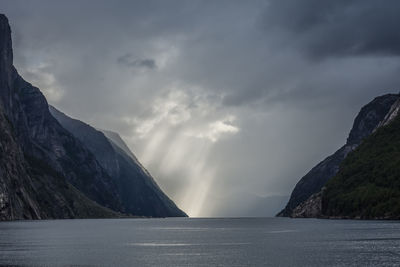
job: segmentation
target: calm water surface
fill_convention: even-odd
[[[0,265],[17,266],[400,266],[400,222],[329,220],[273,218],[242,218],[238,219],[138,219],[70,220],[0,222]]]

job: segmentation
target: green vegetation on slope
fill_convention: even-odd
[[[340,166],[338,174],[327,183],[322,200],[322,213],[327,216],[332,216],[368,219],[400,219],[400,117],[396,117],[389,125],[380,128],[374,133],[365,139],[356,150],[350,153]]]

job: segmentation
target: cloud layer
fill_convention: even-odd
[[[272,1],[263,16],[263,23],[266,31],[275,31],[281,34],[286,44],[295,43],[296,48],[302,50],[311,58],[320,59],[328,57],[349,56],[364,56],[368,55],[383,56],[400,56],[400,38],[397,26],[400,22],[398,11],[400,7],[400,1],[390,0],[383,2],[375,0],[342,0],[325,2],[316,0],[307,0],[305,1]]]

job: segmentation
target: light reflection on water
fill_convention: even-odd
[[[398,266],[400,259],[400,222],[378,221],[324,220],[304,219],[266,218],[220,219],[198,219],[174,218],[169,219],[63,220],[6,222],[0,222],[0,266],[9,266],[361,266]]]

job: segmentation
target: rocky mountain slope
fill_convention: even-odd
[[[12,65],[13,61],[11,31],[7,19],[4,15],[0,15],[0,157],[0,220],[58,218],[95,217],[110,217],[118,214],[99,205],[95,201],[110,207],[118,209],[120,204],[113,198],[116,193],[114,185],[110,184],[105,174],[98,166],[91,154],[80,146],[80,142],[59,125],[55,119],[49,114],[46,100],[39,90],[22,79]],[[92,200],[76,189],[78,188],[87,193]],[[79,168],[85,165],[89,168]]]
[[[161,190],[147,171],[139,162],[124,142],[117,133],[106,131],[108,137],[102,132],[81,121],[69,117],[53,107],[50,107],[51,114],[60,122],[63,127],[69,131],[83,143],[94,154],[98,161],[118,186],[118,191],[124,211],[130,214],[141,216],[165,217],[182,216],[186,216]]]
[[[374,219],[400,219],[400,116],[388,116],[388,120],[371,135],[364,140],[343,162],[337,175],[330,180],[322,193],[321,206],[321,217]],[[400,102],[396,102],[394,110],[398,110]]]
[[[325,159],[313,168],[297,183],[286,206],[277,216],[290,216],[303,217],[307,214],[315,213],[315,206],[312,208],[314,211],[306,210],[302,209],[302,203],[310,198],[313,194],[317,194],[328,181],[338,173],[340,165],[350,152],[357,148],[363,140],[371,134],[380,124],[384,123],[385,117],[392,113],[391,108],[396,101],[400,99],[400,96],[395,94],[388,94],[376,98],[361,109],[355,120],[346,143],[346,144],[333,154]],[[310,200],[311,202],[315,197],[314,195]],[[295,214],[292,212],[296,210]]]
[[[24,80],[14,68],[11,35],[11,31],[6,17],[0,14],[0,126],[0,196],[0,220],[53,218],[104,217],[119,216],[117,212],[125,212],[125,207],[121,201],[118,183],[111,178],[109,174],[89,149],[77,138],[67,130],[50,114],[48,104],[40,90]]]

